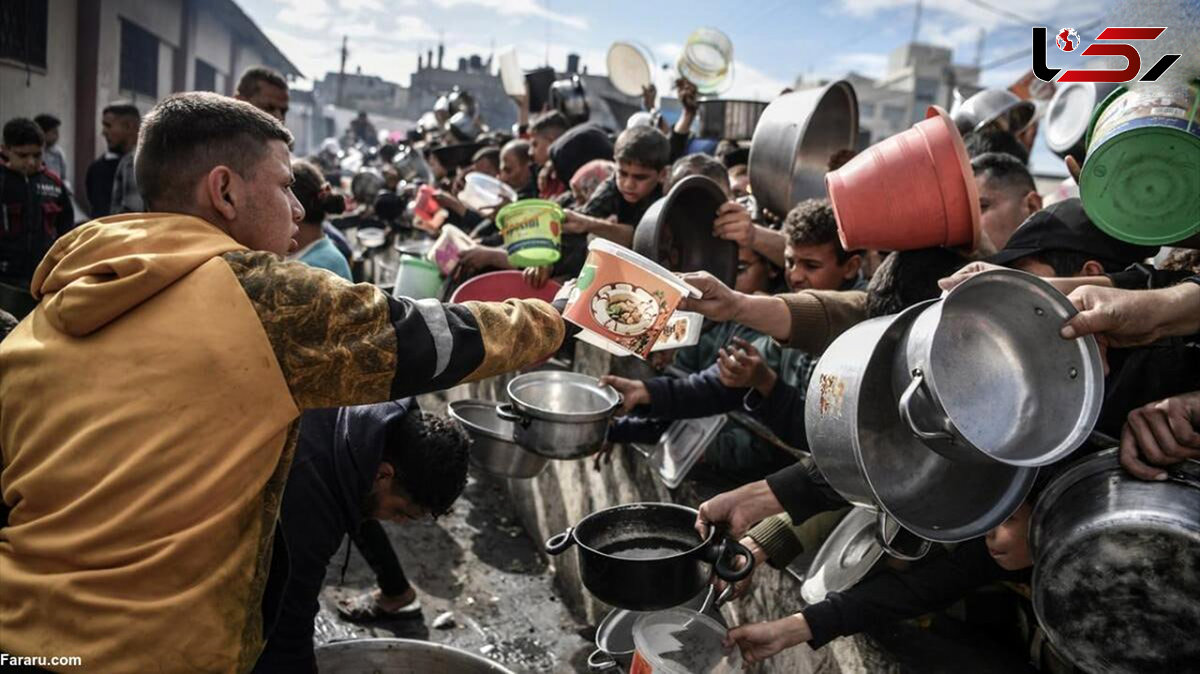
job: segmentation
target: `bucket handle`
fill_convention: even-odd
[[[517,412],[511,403],[503,403],[496,406],[496,414],[500,419],[521,425],[524,428],[528,428],[531,422],[529,418]]]
[[[929,551],[932,545],[930,541],[923,539],[917,551],[911,554],[902,552],[893,547],[886,539],[885,533],[888,516],[886,512],[880,507],[877,512],[877,518],[875,535],[877,543],[881,546],[885,553],[894,558],[904,561],[916,561],[924,557]]]
[[[574,544],[574,539],[573,535],[574,527],[568,527],[566,530],[548,539],[545,544],[545,551],[551,555],[558,555],[564,552]]]
[[[912,401],[917,391],[923,387],[924,381],[923,371],[918,368],[912,371],[913,378],[899,399],[898,408],[899,415],[914,435],[923,440],[941,440],[954,441],[954,436],[945,430],[931,431],[920,429],[915,422],[911,409]]]
[[[612,669],[618,666],[616,659],[609,653],[597,647],[589,656],[587,660],[587,664],[589,671],[596,672]]]

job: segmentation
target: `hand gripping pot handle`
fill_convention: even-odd
[[[744,579],[752,573],[754,565],[754,559],[750,550],[738,542],[728,539],[723,539],[720,544],[710,549],[715,551],[713,566],[714,573],[722,580],[728,583],[735,583]],[[747,562],[739,568],[734,568],[731,563],[738,557],[743,557]]]
[[[523,427],[528,427],[530,424],[530,419],[522,415],[516,411],[511,403],[504,403],[496,406],[496,414],[500,419],[514,423],[519,424]]]
[[[928,553],[931,548],[931,542],[923,539],[916,553],[910,554],[902,552],[893,547],[887,540],[885,534],[888,515],[880,508],[877,514],[877,520],[875,533],[877,542],[881,547],[885,553],[894,558],[904,561],[916,561],[922,558]]]
[[[923,440],[946,440],[953,441],[953,435],[945,431],[930,431],[919,428],[914,420],[911,409],[912,402],[918,390],[923,389],[924,375],[920,369],[914,369],[913,374],[913,379],[901,396],[898,405],[898,411],[901,418],[915,436]],[[946,423],[950,423],[947,418]]]
[[[573,527],[570,527],[564,531],[550,538],[546,542],[544,548],[547,553],[553,555],[558,555],[564,552],[574,544],[573,531]]]

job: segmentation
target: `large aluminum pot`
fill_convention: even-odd
[[[557,459],[576,459],[592,455],[601,449],[611,417],[622,404],[622,395],[610,387],[600,385],[595,378],[578,373],[561,371],[538,371],[517,376],[508,383],[507,390],[511,403],[498,406],[498,417],[514,423],[514,440],[520,446],[542,456]]]
[[[763,112],[754,133],[750,151],[749,164],[752,191],[760,205],[782,217],[796,204],[806,198],[824,198],[826,194],[824,179],[830,157],[837,151],[855,148],[858,134],[858,102],[852,85],[843,79],[822,87],[786,94],[773,101]]]
[[[727,139],[736,141],[752,139],[759,120],[767,106],[765,102],[742,100],[707,99],[699,101],[700,138],[708,138]]]
[[[497,413],[497,405],[489,401],[468,399],[449,402],[448,414],[465,427],[472,440],[469,455],[471,463],[487,473],[502,477],[521,479],[530,479],[540,474],[549,462],[548,458],[533,453],[520,447],[514,440],[514,426],[512,422],[500,418]]]
[[[515,674],[513,671],[491,660],[451,646],[417,640],[380,638],[336,642],[317,647],[315,652],[318,669],[322,674],[375,674],[379,672],[434,674]]]
[[[918,314],[931,305],[932,301],[914,305],[897,315],[870,319],[847,330],[830,345],[816,366],[807,394],[805,414],[807,437],[815,462],[832,487],[852,504],[881,509],[915,535],[936,542],[957,542],[981,536],[1008,518],[1022,504],[1036,476],[1036,469],[993,463],[952,461],[922,444],[900,420],[891,386],[892,362],[903,334]],[[892,549],[889,554],[903,556]]]
[[[1119,465],[1116,448],[1085,457],[1057,476],[1042,494],[1035,507],[1030,526],[1030,543],[1035,564],[1032,585],[1035,614],[1054,647],[1082,670],[1099,673],[1191,672],[1200,661],[1200,518],[1200,462],[1190,461],[1171,468],[1167,481],[1143,481],[1130,476]]]
[[[1099,415],[1103,397],[1103,368],[1094,336],[1065,340],[1058,334],[1064,322],[1077,313],[1071,302],[1051,285],[1033,275],[1013,270],[993,270],[971,277],[921,313],[906,332],[893,372],[894,392],[899,396],[898,412],[911,432],[928,446],[951,459],[980,462],[993,460],[1016,466],[1045,466],[1066,457],[1086,440]]]
[[[551,107],[563,114],[573,126],[586,122],[590,116],[590,110],[584,85],[580,76],[572,74],[569,78],[556,81],[550,86],[549,95]]]

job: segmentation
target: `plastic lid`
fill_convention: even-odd
[[[1200,232],[1200,170],[1200,129],[1194,123],[1191,131],[1162,124],[1148,123],[1113,134],[1090,149],[1080,177],[1080,198],[1088,215],[1101,230],[1121,240],[1140,245],[1166,245],[1181,241]]]
[[[1060,86],[1049,105],[1046,121],[1045,136],[1046,145],[1054,152],[1067,152],[1084,138],[1090,123],[1092,112],[1097,102],[1095,85],[1091,83],[1069,83]]]
[[[644,614],[634,624],[634,642],[637,653],[651,665],[654,672],[666,674],[720,674],[740,672],[742,668],[740,651],[735,647],[727,651],[721,646],[727,630],[712,618],[689,609],[673,608]]]
[[[614,255],[642,268],[666,281],[680,290],[684,295],[699,299],[703,295],[699,290],[683,281],[677,276],[657,263],[633,251],[605,239],[595,238],[588,244],[588,249],[606,253]]]

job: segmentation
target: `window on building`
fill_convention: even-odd
[[[906,125],[907,121],[907,112],[904,106],[884,105],[882,108],[882,116],[888,123],[896,127],[902,127]]]
[[[121,19],[121,30],[119,88],[124,91],[128,91],[157,98],[158,92],[158,71],[159,41],[154,35],[137,25],[125,19]]]
[[[860,117],[865,118],[873,118],[876,113],[876,107],[874,103],[865,102],[861,102],[859,106]]]
[[[0,59],[11,60],[30,66],[44,69],[47,65],[48,0],[2,0],[0,4]]]
[[[199,91],[216,91],[216,68],[201,59],[196,59],[195,68],[195,77],[194,90]]]

